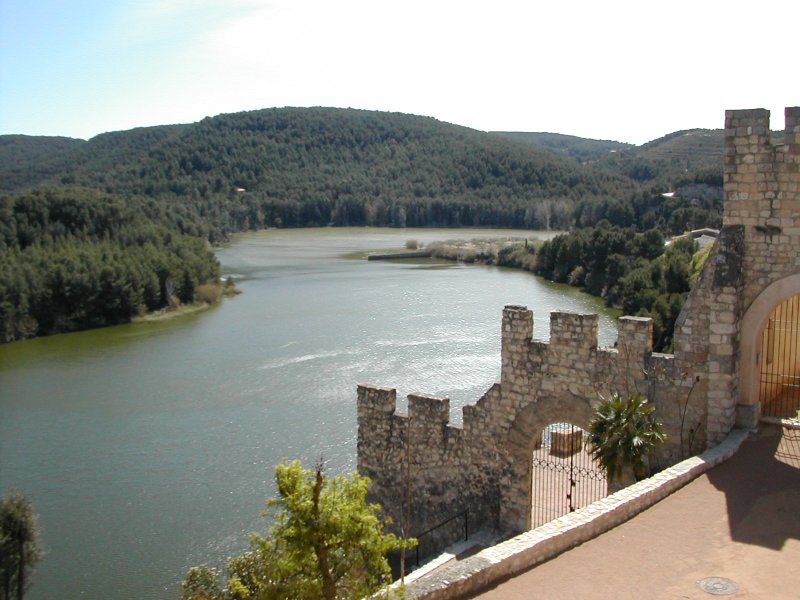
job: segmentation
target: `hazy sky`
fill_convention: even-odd
[[[280,106],[337,106],[419,114],[482,130],[549,131],[639,144],[680,129],[723,127],[725,108],[770,108],[774,127],[783,128],[783,107],[800,104],[800,2],[793,0],[590,1],[550,0],[101,0],[0,0],[0,132],[89,138],[102,132],[151,125],[191,122],[221,113]]]

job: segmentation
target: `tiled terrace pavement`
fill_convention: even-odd
[[[698,582],[709,577],[729,578],[739,590],[724,597],[740,599],[800,600],[800,430],[789,430],[762,424],[760,431],[745,442],[734,456],[631,520],[516,577],[499,584],[474,597],[506,600],[544,598],[549,600],[636,599],[709,599],[717,597],[702,590]]]

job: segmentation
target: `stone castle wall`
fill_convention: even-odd
[[[726,115],[725,201],[725,227],[742,227],[747,248],[742,266],[743,284],[743,305],[749,306],[762,291],[775,281],[797,272],[800,261],[800,228],[798,199],[800,195],[800,181],[798,177],[800,166],[800,108],[787,108],[786,113],[786,129],[782,139],[772,140],[769,131],[769,112],[762,109],[743,111],[729,111]]]
[[[770,312],[780,301],[800,291],[800,283],[792,280],[800,271],[800,107],[785,110],[786,128],[782,138],[772,139],[769,128],[769,112],[763,109],[727,111],[725,122],[726,143],[724,173],[725,204],[723,225],[718,241],[676,324],[675,359],[679,370],[703,379],[701,397],[705,400],[707,415],[707,445],[719,443],[735,425],[755,426],[759,412],[757,393],[758,363],[758,339]]]
[[[646,375],[649,371],[664,373],[672,368],[670,357],[651,354],[652,324],[649,318],[621,317],[618,348],[597,348],[597,315],[555,312],[550,315],[550,342],[532,340],[533,313],[523,306],[508,306],[503,310],[501,383],[492,387],[476,404],[463,407],[462,426],[449,423],[449,399],[417,394],[409,394],[407,415],[396,412],[396,390],[365,385],[358,386],[358,471],[374,480],[372,491],[398,528],[416,534],[468,509],[472,524],[523,530],[529,525],[531,476],[530,461],[537,432],[552,422],[567,421],[585,428],[599,398],[617,390],[649,392],[652,386]],[[455,522],[451,530],[457,536],[462,525]]]
[[[566,421],[585,428],[597,402],[613,392],[646,394],[671,437],[658,458],[665,467],[718,442],[737,424],[754,426],[758,417],[758,401],[752,395],[756,339],[776,302],[800,291],[800,108],[786,109],[786,131],[781,144],[769,138],[769,113],[764,110],[726,112],[725,203],[724,227],[676,324],[674,356],[652,353],[652,322],[647,318],[621,317],[616,348],[597,348],[597,315],[555,312],[550,315],[550,341],[532,340],[533,313],[522,306],[506,306],[502,318],[501,379],[478,402],[463,408],[463,426],[449,423],[449,400],[420,394],[409,395],[407,415],[396,412],[396,390],[365,385],[358,387],[358,470],[373,479],[372,496],[394,520],[396,530],[415,535],[467,509],[472,527],[488,526],[520,532],[530,528],[531,458],[536,438],[548,424]],[[433,544],[443,545],[459,536],[462,524],[441,530]]]

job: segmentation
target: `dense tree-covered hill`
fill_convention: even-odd
[[[191,220],[154,200],[116,197],[91,190],[55,188],[38,190],[0,199],[0,342],[128,321],[134,316],[176,304],[194,302],[205,284],[216,285],[220,276],[218,263],[202,234],[203,224],[191,224]],[[206,289],[205,300],[218,291]]]
[[[588,139],[564,134],[540,132],[498,132],[492,132],[496,135],[527,142],[531,144],[548,150],[557,154],[571,158],[581,163],[592,162],[605,158],[609,154],[635,148],[634,145],[613,141]]]
[[[672,182],[678,181],[690,174],[702,174],[707,181],[718,177],[721,186],[724,131],[696,129],[676,132],[640,146],[607,155],[600,161],[600,165],[612,172],[622,174],[640,182],[659,181],[668,186]]]
[[[669,134],[640,146],[638,154],[643,158],[648,158],[654,160],[663,159],[667,160],[678,159],[683,161],[688,168],[706,167],[719,165],[724,147],[724,130],[693,129],[680,131]]]
[[[0,139],[0,190],[12,190],[30,186],[48,178],[55,177],[69,168],[71,159],[75,152],[85,144],[84,140],[61,137],[14,135],[2,135]]]
[[[631,178],[639,182],[646,182],[658,179],[669,187],[671,182],[679,182],[685,179],[687,174],[705,173],[706,177],[712,173],[721,175],[724,134],[723,130],[695,129],[674,132],[640,146],[611,141],[586,139],[573,136],[551,133],[492,132],[496,135],[527,142],[533,145],[573,159],[582,163],[596,163],[608,171]]]
[[[43,184],[83,185],[112,193],[123,193],[188,202],[223,232],[268,226],[328,225],[461,226],[541,226],[546,223],[537,210],[538,200],[556,198],[566,202],[631,194],[636,186],[629,178],[585,167],[527,144],[422,117],[357,110],[284,108],[223,115],[189,125],[146,128],[100,135],[66,150],[58,148],[29,170],[28,180],[9,176],[9,165],[0,143],[0,185],[8,191]],[[567,221],[550,225],[568,226]]]
[[[721,139],[716,132],[679,132],[640,147],[554,134],[491,134],[412,115],[347,109],[281,108],[222,115],[191,124],[150,127],[102,134],[87,141],[52,137],[0,135],[0,210],[0,341],[124,320],[136,313],[195,298],[197,287],[218,275],[205,243],[224,241],[230,232],[267,227],[342,225],[409,226],[479,226],[567,229],[607,224],[642,231],[656,226],[664,235],[718,222],[721,203]],[[107,225],[122,215],[124,225]]]
[[[84,140],[65,137],[46,136],[4,135],[0,137],[0,161],[4,172],[11,169],[23,167],[31,167],[43,161],[48,161],[58,156],[67,154],[84,144]]]
[[[100,135],[88,141],[0,135],[0,190],[13,191],[44,185],[78,185],[100,190],[169,200],[202,217],[215,241],[231,232],[268,226],[337,225],[540,227],[563,228],[586,225],[604,218],[619,226],[637,226],[636,219],[649,213],[643,228],[670,221],[663,208],[652,209],[662,193],[688,187],[696,197],[697,183],[720,188],[722,135],[720,131],[696,130],[679,132],[640,146],[547,133],[484,133],[418,116],[347,109],[280,108],[216,116],[194,124],[151,127]],[[675,203],[669,210],[697,208],[698,197]],[[710,226],[717,217],[707,198],[699,200],[710,213]],[[703,188],[701,197],[715,194]]]

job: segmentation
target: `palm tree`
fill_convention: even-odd
[[[621,484],[626,480],[641,480],[650,475],[650,457],[657,446],[668,439],[662,425],[653,416],[654,406],[642,395],[637,393],[624,398],[615,392],[609,399],[602,401],[589,423],[588,434],[589,452],[605,472],[610,484],[616,483]]]

